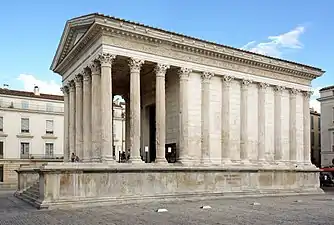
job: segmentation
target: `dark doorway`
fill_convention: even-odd
[[[150,105],[149,107],[148,105],[149,123],[149,152],[150,150],[149,156],[150,154],[149,162],[154,162],[156,158],[156,142],[155,144],[156,139],[155,134],[156,136],[156,120],[155,122],[156,116],[156,109],[155,105]]]
[[[0,182],[3,182],[3,174],[4,176],[3,169],[3,165],[0,165]]]

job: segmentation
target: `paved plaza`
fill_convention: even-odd
[[[312,225],[329,225],[334,223],[334,197],[333,193],[328,193],[324,195],[281,197],[245,198],[241,199],[228,199],[212,200],[191,202],[187,201],[168,203],[150,203],[86,208],[47,210],[37,210],[24,203],[12,196],[11,192],[2,192],[0,195],[0,225],[14,225],[65,224],[99,225],[108,224],[157,224],[161,225],[176,224],[180,225],[183,224],[222,224],[226,225],[237,224],[252,224],[261,225],[282,224],[287,225],[291,224]],[[201,209],[201,205],[210,205],[212,209]],[[165,208],[169,212],[155,212],[159,208]],[[254,202],[261,204],[253,205]]]

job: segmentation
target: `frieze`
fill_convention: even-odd
[[[112,38],[108,38],[107,43],[114,46],[132,50],[145,52],[146,53],[153,54],[161,56],[165,56],[167,55],[171,58],[188,61],[191,61],[195,63],[216,67],[230,70],[264,77],[296,83],[306,85],[310,83],[303,78],[291,76],[291,74],[288,74],[273,72],[267,70],[259,69],[255,68],[250,65],[247,66],[236,63],[213,59],[206,57],[201,56],[190,53],[185,53],[180,50],[172,50],[166,47],[162,48],[162,47],[159,48],[154,46],[148,45],[140,44],[134,40],[120,39],[114,37]]]

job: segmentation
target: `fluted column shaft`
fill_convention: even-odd
[[[313,93],[306,91],[308,92],[303,92],[303,97],[304,95],[303,102],[303,125],[304,129],[303,133],[304,151],[304,164],[306,165],[310,165],[312,164],[310,160],[311,141],[310,138],[310,116],[309,103],[310,95]]]
[[[258,141],[259,139],[258,148],[258,160],[261,164],[265,162],[265,147],[266,136],[265,138],[266,131],[266,127],[267,119],[265,114],[265,110],[266,100],[265,101],[266,90],[269,86],[269,84],[265,83],[259,83],[258,104]]]
[[[76,153],[76,111],[76,98],[75,85],[74,81],[71,81],[69,84],[70,88],[69,89],[69,97],[70,101],[69,106],[70,106],[69,111],[69,136],[70,154],[74,153],[75,155]]]
[[[130,142],[130,99],[128,95],[125,99],[125,153],[126,157],[128,156],[129,152],[127,152],[131,149]]]
[[[289,124],[290,128],[289,139],[289,149],[290,147],[289,154],[289,159],[291,163],[296,163],[297,153],[296,130],[297,132],[296,121],[296,97],[298,90],[294,89],[291,89],[290,92],[290,105]]]
[[[76,93],[76,154],[79,158],[81,161],[83,157],[83,123],[82,125],[83,119],[83,92],[82,75],[78,75],[75,77]]]
[[[144,62],[143,60],[135,59],[133,58],[129,60],[130,72],[130,146],[131,162],[136,163],[143,163],[140,156],[140,150],[141,128],[141,118],[140,114],[141,108],[140,102],[141,98],[140,91],[140,73],[141,67]]]
[[[68,86],[64,85],[61,89],[64,95],[64,142],[63,146],[64,158],[64,162],[68,162],[70,159],[69,139],[69,90]]]
[[[155,68],[156,78],[156,160],[154,160],[158,163],[167,163],[167,161],[165,155],[165,149],[166,129],[166,113],[165,90],[165,78],[166,72],[169,67],[168,65],[161,64],[157,64]]]
[[[251,82],[250,80],[243,79],[241,85],[241,99],[240,112],[241,116],[240,135],[240,154],[241,162],[244,163],[248,163],[249,161],[249,154],[248,133],[248,89]]]
[[[101,64],[101,133],[102,141],[101,145],[102,159],[104,161],[114,161],[113,154],[113,124],[112,117],[113,119],[112,110],[112,103],[113,99],[112,90],[112,63],[116,56],[106,53],[104,53],[99,55],[98,59]]]
[[[101,128],[100,130],[101,122],[101,91],[100,87],[101,83],[100,68],[100,64],[97,62],[93,62],[90,67],[91,68],[92,82],[92,136],[92,156],[91,160],[94,161],[101,161]]]
[[[274,157],[275,163],[279,163],[281,162],[283,157],[282,146],[282,93],[284,89],[284,87],[280,86],[275,86],[274,89],[275,93],[274,100],[274,134],[275,138],[274,141],[275,145],[274,152],[275,152]]]
[[[189,162],[190,158],[189,157],[189,150],[190,152],[188,141],[189,134],[188,129],[188,109],[189,111],[188,102],[188,88],[189,76],[192,71],[191,69],[187,68],[183,67],[185,68],[180,68],[178,72],[180,81],[179,97],[180,117],[179,116],[180,124],[180,139],[179,144],[180,142],[179,151],[179,157],[178,161],[185,164]]]
[[[90,161],[92,157],[92,131],[92,121],[91,117],[92,107],[92,100],[91,88],[92,90],[91,74],[89,70],[85,69],[83,72],[84,77],[83,78],[83,160],[86,161]]]
[[[221,154],[222,158],[222,164],[229,164],[233,161],[231,161],[232,154],[231,156],[230,143],[230,95],[231,83],[233,79],[233,77],[226,75],[222,77],[222,113],[221,118],[222,122],[221,131],[222,132],[221,137],[221,146],[222,150]]]
[[[203,72],[202,77],[202,106],[201,110],[202,122],[202,129],[201,133],[202,137],[202,142],[201,163],[205,164],[209,164],[211,163],[210,152],[210,80],[214,75],[213,73],[209,72]]]

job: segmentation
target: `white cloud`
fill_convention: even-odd
[[[310,107],[314,109],[315,111],[320,112],[321,112],[320,103],[320,102],[316,100],[316,99],[320,97],[320,95],[319,90],[323,87],[318,87],[316,88],[312,88],[313,94],[310,99]]]
[[[270,36],[268,37],[268,41],[264,42],[257,43],[256,41],[252,41],[243,46],[242,49],[261,54],[266,55],[277,57],[280,57],[284,51],[284,50],[291,49],[301,49],[303,46],[299,39],[301,35],[305,32],[305,27],[301,26],[299,26],[294,29],[286,33],[281,34],[277,36]]]
[[[34,86],[37,85],[39,88],[40,93],[51,94],[62,95],[62,93],[60,89],[61,85],[57,83],[53,80],[47,81],[40,80],[36,78],[32,75],[24,74],[20,74],[18,78],[17,79],[23,83],[23,90],[27,91],[31,91],[30,92],[34,90]]]

